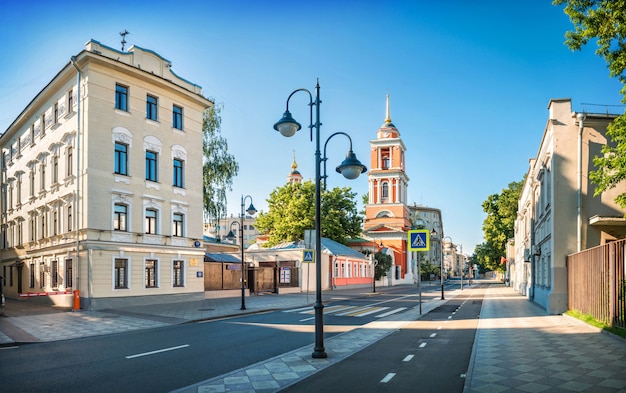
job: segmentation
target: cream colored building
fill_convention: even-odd
[[[593,165],[593,157],[601,154],[601,147],[607,143],[606,127],[616,117],[601,108],[598,113],[582,112],[572,112],[571,99],[552,99],[548,105],[549,116],[536,157],[531,160],[518,204],[518,214],[515,224],[515,258],[508,258],[509,276],[512,286],[552,314],[562,313],[567,310],[567,273],[566,259],[567,255],[626,236],[626,223],[623,210],[614,201],[615,196],[624,190],[626,184],[621,184],[597,197],[593,196],[595,187],[589,179],[589,173],[596,169]]]
[[[172,301],[201,297],[203,293],[202,152],[202,112],[213,103],[202,96],[200,87],[177,76],[171,69],[171,62],[151,51],[134,46],[124,53],[90,40],[82,51],[71,59],[18,116],[0,138],[2,203],[1,209],[0,266],[8,279],[3,289],[9,297],[35,296],[63,306],[72,304],[72,293],[79,291],[81,309],[100,309],[114,306]]]

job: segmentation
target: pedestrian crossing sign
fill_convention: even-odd
[[[429,251],[430,247],[430,232],[426,229],[408,230],[408,247],[409,251]]]
[[[303,250],[303,263],[314,263],[314,250],[310,249],[307,249]]]

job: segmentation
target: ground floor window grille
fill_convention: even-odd
[[[128,259],[117,258],[115,259],[114,276],[114,285],[115,289],[128,289]]]
[[[173,261],[173,286],[176,287],[183,287],[184,285],[184,261],[180,260],[177,260]]]
[[[158,260],[146,260],[145,265],[145,288],[156,288],[158,283],[157,278],[157,270]]]
[[[70,288],[73,287],[73,260],[71,259],[66,259],[65,262],[65,284],[66,288]]]

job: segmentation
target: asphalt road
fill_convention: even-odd
[[[0,351],[0,392],[114,392],[137,391],[166,392],[196,383],[313,343],[314,317],[311,309],[285,310],[205,322],[200,322],[126,333],[62,341],[30,344]],[[325,337],[329,338],[336,334],[364,325],[385,314],[400,312],[417,304],[416,289],[406,288],[390,288],[372,297],[355,297],[329,296],[325,300]],[[423,300],[438,296],[437,292],[423,295]]]
[[[314,393],[335,391],[340,392],[462,392],[478,323],[484,289],[465,292],[398,331],[344,360],[288,388],[282,392]]]

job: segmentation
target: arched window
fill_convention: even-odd
[[[389,196],[389,186],[388,182],[383,182],[382,185],[382,198],[388,198]]]

